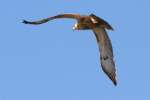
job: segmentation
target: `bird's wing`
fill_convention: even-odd
[[[93,23],[99,23],[100,26],[109,30],[113,30],[113,27],[107,22],[101,18],[96,16],[97,15],[91,14],[89,15]]]
[[[101,27],[96,27],[98,28],[94,28],[93,31],[96,37],[98,45],[99,45],[100,54],[101,66],[103,70],[112,81],[114,84],[115,85],[117,85],[116,76],[115,61],[114,63],[113,51],[111,42],[105,29]]]
[[[77,19],[77,20],[82,17],[81,15],[77,14],[60,14],[55,16],[54,16],[43,19],[35,21],[31,21],[23,20],[23,23],[27,24],[31,24],[35,25],[42,24],[54,19],[61,18],[66,18]]]

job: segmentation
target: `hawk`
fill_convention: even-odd
[[[100,60],[102,69],[106,74],[112,81],[115,86],[117,85],[116,76],[116,71],[114,59],[113,51],[111,42],[109,37],[106,31],[106,29],[109,30],[113,30],[112,26],[107,22],[101,18],[93,14],[88,15],[72,14],[60,14],[55,16],[54,16],[43,19],[36,21],[31,21],[23,20],[23,23],[27,24],[31,24],[36,25],[42,24],[55,19],[64,18],[76,19],[77,21],[78,22],[74,25],[73,30],[89,30],[89,29],[93,31],[96,37],[97,42],[99,47],[100,55]]]

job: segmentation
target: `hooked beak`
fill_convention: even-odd
[[[73,27],[72,29],[75,30],[77,29],[77,22]]]
[[[72,29],[73,31],[76,30],[76,27],[73,27]]]

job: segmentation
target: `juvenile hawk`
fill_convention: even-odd
[[[36,25],[42,24],[54,19],[63,18],[67,18],[76,19],[77,21],[78,22],[74,25],[73,29],[76,30],[86,30],[90,29],[93,30],[94,33],[96,37],[97,41],[99,47],[100,55],[101,66],[103,70],[112,81],[114,85],[117,85],[116,76],[116,72],[114,59],[112,45],[110,40],[106,31],[106,29],[111,30],[113,30],[113,28],[104,20],[99,17],[95,16],[97,15],[91,14],[87,16],[88,15],[71,14],[60,14],[55,16],[54,16],[43,19],[36,21],[29,21],[23,20],[23,23],[27,24],[31,24]]]

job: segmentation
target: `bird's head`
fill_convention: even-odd
[[[77,23],[73,26],[73,30],[86,30],[91,29],[88,25],[88,24],[81,23]]]
[[[74,30],[78,30],[79,29],[79,25],[76,23],[73,27],[72,29]]]

